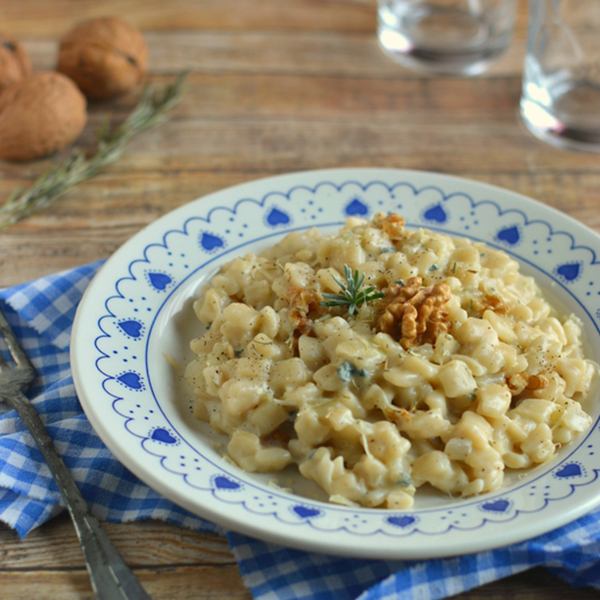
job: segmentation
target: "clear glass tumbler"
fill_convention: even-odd
[[[600,0],[529,0],[529,13],[528,47],[525,62],[521,103],[521,113],[525,123],[534,135],[557,146],[572,149],[600,151]]]
[[[516,14],[516,0],[379,0],[378,15],[378,39],[383,51],[398,63],[408,67],[437,74],[462,75],[476,75],[483,71],[507,49],[512,39]]]

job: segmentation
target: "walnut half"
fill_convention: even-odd
[[[451,297],[451,289],[446,283],[438,283],[432,286],[422,287],[422,277],[411,277],[404,286],[396,284],[389,287],[386,296],[382,301],[383,311],[379,318],[377,327],[379,331],[386,333],[397,339],[405,349],[427,343],[434,343],[439,335],[448,332],[449,324],[446,318],[448,314],[447,304]]]

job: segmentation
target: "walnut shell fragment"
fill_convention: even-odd
[[[375,213],[373,220],[373,224],[387,234],[391,242],[395,242],[408,238],[408,233],[405,229],[405,219],[395,213],[387,214],[383,212]]]
[[[542,374],[537,374],[529,375],[525,372],[514,374],[506,379],[507,386],[513,396],[517,396],[526,390],[534,391],[540,389],[544,389],[548,387],[549,383],[548,378]]]
[[[85,98],[74,83],[62,74],[51,72],[42,72],[34,74],[25,80],[9,86],[0,97],[0,157],[8,160],[23,161],[44,157],[64,148],[78,137],[87,122]]]
[[[0,95],[5,88],[14,83],[21,81],[30,75],[31,71],[31,65],[29,57],[22,45],[18,40],[4,35],[0,33]]]
[[[92,19],[81,23],[63,38],[60,45],[58,64],[58,70],[73,79],[89,99],[108,99],[121,95],[134,89],[144,80],[147,68],[148,50],[144,37],[136,27],[120,19],[113,17],[105,17]]]
[[[308,312],[321,311],[319,303],[322,299],[319,293],[315,290],[308,288],[302,288],[291,286],[286,293],[285,299],[290,305],[290,309],[288,313],[288,318],[294,327],[294,331],[300,335],[310,332],[313,321],[308,316]]]

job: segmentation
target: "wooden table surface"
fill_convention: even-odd
[[[119,163],[68,193],[52,207],[0,233],[0,288],[107,257],[148,223],[188,201],[224,187],[278,173],[323,167],[368,166],[423,169],[455,174],[498,185],[537,198],[600,231],[600,156],[559,151],[532,138],[518,119],[518,105],[526,23],[523,4],[513,46],[489,72],[477,78],[433,78],[398,67],[382,55],[375,39],[375,0],[0,0],[0,28],[22,39],[37,71],[55,67],[58,39],[75,23],[90,16],[115,15],[129,19],[144,31],[150,48],[150,83],[163,84],[184,68],[191,68],[188,93],[169,123],[134,140]],[[155,599],[250,598],[225,540],[220,536],[193,532],[153,521],[128,524],[106,524],[107,532]],[[0,594],[3,600],[57,598],[65,600],[93,597],[81,554],[69,519],[63,515],[37,529],[22,542],[8,527],[0,527]],[[540,600],[597,598],[600,594],[590,588],[573,589],[542,569],[535,569],[457,596],[461,600]],[[29,182],[49,166],[54,158],[25,164],[0,163],[0,199]],[[93,150],[95,132],[107,113],[120,121],[136,99],[128,97],[109,104],[90,105],[90,121],[78,143],[84,149]]]

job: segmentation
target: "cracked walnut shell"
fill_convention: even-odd
[[[132,25],[120,19],[112,17],[92,19],[79,24],[61,40],[57,70],[73,79],[86,96],[91,99],[108,99],[121,95],[134,89],[144,80],[146,72],[148,53],[146,42],[140,31]]]
[[[31,71],[31,66],[29,57],[25,50],[19,41],[13,38],[0,34],[0,95],[5,88],[14,83],[21,81],[30,75]]]
[[[0,95],[0,157],[8,160],[23,161],[40,158],[51,154],[65,147],[76,139],[83,129],[87,120],[85,98],[74,83],[62,74],[51,72],[42,72],[34,74],[23,81],[11,85]]]

